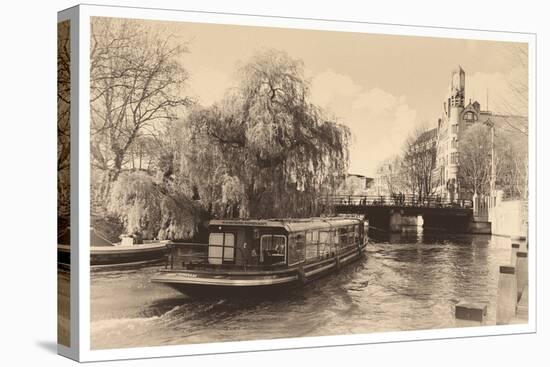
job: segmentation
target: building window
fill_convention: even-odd
[[[458,164],[458,152],[454,152],[452,153],[451,154],[451,164]]]
[[[456,125],[452,125],[452,133],[454,134],[458,134],[458,124],[454,124]]]
[[[464,120],[469,123],[473,123],[473,122],[477,121],[477,116],[473,111],[469,111],[464,114]]]
[[[458,149],[458,141],[457,139],[453,139],[451,143],[451,147],[457,149]]]

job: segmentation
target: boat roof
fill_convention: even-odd
[[[359,224],[360,220],[355,218],[343,217],[316,217],[314,218],[295,218],[273,219],[243,220],[228,219],[216,220],[211,220],[209,224],[211,226],[234,226],[257,227],[268,227],[283,228],[290,232],[302,231],[312,229],[321,229],[325,228],[329,229],[335,226],[342,226]]]

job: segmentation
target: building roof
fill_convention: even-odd
[[[437,136],[437,128],[433,128],[431,129],[426,131],[421,134],[416,140],[415,144],[418,144],[426,142],[436,138]]]
[[[277,219],[241,220],[211,220],[208,226],[235,226],[258,227],[270,227],[283,228],[290,232],[302,231],[312,229],[320,229],[324,228],[329,229],[333,226],[355,225],[359,223],[358,219],[342,217],[318,217],[316,218],[299,218]]]
[[[367,184],[372,181],[374,180],[374,178],[365,176],[363,175],[357,174],[353,174],[350,173],[346,174],[346,177],[352,177],[360,179],[364,179]]]
[[[484,118],[479,120],[479,122],[485,123],[489,121],[495,124],[496,128],[502,130],[513,133],[527,133],[528,123],[528,117],[526,116],[511,115],[489,114],[479,115]]]

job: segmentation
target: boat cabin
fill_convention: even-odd
[[[303,263],[313,262],[341,254],[352,248],[356,249],[363,245],[364,233],[363,221],[358,219],[337,217],[331,218],[249,220],[211,220],[209,227],[209,238],[206,264],[227,267],[260,267],[265,268],[290,267]]]
[[[151,281],[163,284],[189,295],[209,296],[262,294],[275,292],[302,285],[335,271],[360,258],[366,248],[364,223],[361,219],[337,217],[331,218],[249,220],[212,220],[209,225],[209,240],[207,244],[185,243],[171,243],[166,265]]]

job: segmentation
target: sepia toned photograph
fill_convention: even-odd
[[[90,346],[92,350],[438,329],[527,324],[528,315],[529,79],[527,43],[387,34],[100,17],[90,17],[90,268]],[[68,157],[63,138],[68,132],[68,84],[59,84],[59,212],[58,255],[67,247],[68,219]],[[69,75],[58,67],[59,80],[69,82]],[[66,315],[67,306],[59,306],[59,317]],[[66,50],[66,42],[59,41],[59,52]]]

